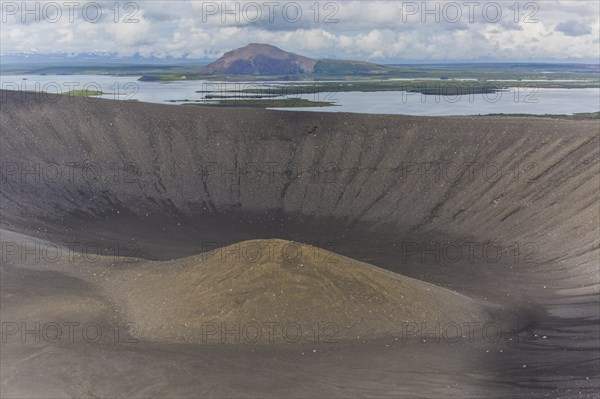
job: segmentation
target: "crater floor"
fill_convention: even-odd
[[[598,121],[500,117],[463,117],[433,118],[182,107],[65,97],[50,102],[39,95],[2,92],[0,127],[2,176],[0,199],[2,359],[2,395],[9,397],[240,397],[504,397],[594,397],[599,385],[598,224],[599,158]],[[464,322],[492,325],[471,335]],[[456,340],[452,322],[462,327]]]

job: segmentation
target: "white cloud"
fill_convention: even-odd
[[[104,17],[97,24],[84,19],[85,2],[74,10],[74,20],[69,22],[66,8],[59,22],[51,23],[47,21],[35,22],[31,16],[24,23],[20,19],[20,13],[3,7],[3,22],[0,28],[2,53],[36,52],[54,52],[77,53],[100,51],[125,56],[136,55],[161,57],[216,58],[224,52],[251,42],[265,42],[315,58],[336,56],[340,58],[371,59],[382,62],[445,60],[477,60],[483,57],[502,60],[557,59],[573,59],[598,60],[600,53],[597,43],[600,35],[600,4],[595,1],[568,1],[520,2],[517,14],[511,2],[502,2],[501,17],[496,23],[486,19],[484,11],[488,8],[487,17],[495,16],[494,2],[483,1],[472,10],[461,1],[454,2],[461,6],[457,15],[451,1],[427,2],[428,10],[438,10],[438,14],[424,14],[421,1],[280,2],[275,8],[261,7],[262,20],[256,22],[256,7],[250,3],[262,5],[266,2],[225,1],[226,10],[236,11],[237,15],[223,13],[222,2],[181,1],[138,1],[139,10],[123,8],[127,2],[120,2],[119,23],[114,22],[114,2],[101,2]],[[301,19],[292,22],[296,4],[301,4]],[[123,19],[130,13],[139,22],[130,24],[123,23]]]
[[[592,29],[589,22],[582,20],[568,20],[557,25],[556,31],[560,32],[568,36],[577,36],[588,35],[592,33]]]

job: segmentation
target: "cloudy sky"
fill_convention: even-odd
[[[26,11],[21,1],[2,1],[1,54],[28,53],[76,53],[103,52],[122,57],[134,56],[203,59],[217,58],[226,51],[254,42],[274,44],[286,50],[317,58],[339,58],[367,60],[382,63],[428,61],[578,61],[598,63],[600,55],[600,7],[598,1],[468,1],[370,1],[215,1],[154,1],[116,2],[54,1],[28,2]]]

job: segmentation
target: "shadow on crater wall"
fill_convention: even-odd
[[[306,243],[512,309],[535,315],[540,328],[561,332],[563,348],[575,348],[581,344],[569,339],[568,330],[588,325],[587,343],[598,338],[598,287],[599,163],[598,122],[520,117],[414,117],[169,106],[79,98],[58,97],[56,101],[41,101],[35,96],[2,91],[1,147],[2,169],[2,228],[55,242],[102,242],[108,248],[120,248],[120,255],[152,260],[170,260],[194,255],[244,240],[277,238]]]

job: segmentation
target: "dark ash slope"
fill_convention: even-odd
[[[136,242],[134,256],[151,260],[169,260],[199,254],[209,248],[257,238],[280,238],[322,246],[340,254],[448,288],[477,299],[490,301],[528,322],[536,322],[536,335],[549,337],[514,344],[511,360],[498,360],[499,367],[493,374],[501,395],[530,397],[568,388],[586,389],[598,384],[598,221],[599,161],[598,122],[538,118],[474,117],[437,118],[180,107],[63,97],[50,102],[3,91],[1,130],[2,185],[1,194],[2,228],[56,242],[71,240],[117,243]],[[346,396],[323,389],[319,394]],[[381,396],[375,388],[366,395]],[[33,167],[41,172],[23,173]]]

